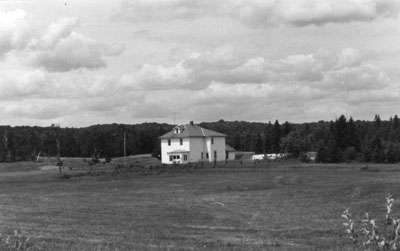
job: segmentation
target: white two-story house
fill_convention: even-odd
[[[173,130],[159,137],[161,140],[161,160],[163,164],[181,164],[199,162],[203,161],[206,162],[222,161],[226,159],[225,139],[226,135],[210,130],[201,127],[194,124],[191,120],[190,124],[183,125],[174,127]]]

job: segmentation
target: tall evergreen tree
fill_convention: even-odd
[[[376,130],[379,130],[381,127],[381,120],[379,115],[375,115],[374,120],[374,125]]]
[[[272,125],[270,121],[265,127],[264,132],[265,135],[264,140],[264,149],[266,153],[272,153],[272,133],[273,135]]]
[[[280,147],[281,131],[281,127],[278,120],[276,120],[274,124],[271,137],[272,145],[272,152],[276,153],[280,152]]]
[[[371,147],[370,147],[372,151],[371,154],[371,161],[375,162],[376,163],[381,163],[385,161],[385,156],[384,147],[383,147],[381,138],[379,136],[375,136],[375,138],[371,143]]]
[[[265,153],[264,152],[263,141],[262,137],[260,133],[259,132],[256,136],[255,143],[255,149],[254,149],[257,154]]]
[[[345,145],[347,147],[353,147],[358,151],[360,151],[360,142],[355,123],[352,117],[349,118],[346,128]]]
[[[396,130],[400,128],[400,121],[397,115],[395,115],[392,121],[392,130]]]

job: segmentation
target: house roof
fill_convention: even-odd
[[[190,123],[192,124],[188,124],[174,127],[174,129],[171,131],[159,137],[161,139],[179,138],[200,137],[226,137],[226,135],[221,133],[216,132],[208,129],[203,128],[197,125]],[[178,128],[180,132],[181,133],[175,133],[175,128]]]
[[[229,145],[227,143],[225,148],[227,152],[236,152],[236,150],[232,147]]]

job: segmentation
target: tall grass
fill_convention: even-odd
[[[0,250],[9,251],[43,251],[47,250],[43,247],[39,246],[33,242],[30,238],[23,235],[22,234],[22,233],[17,230],[16,230],[11,234],[4,234],[0,233]]]
[[[345,226],[348,237],[356,247],[361,247],[365,250],[381,250],[385,251],[400,250],[400,218],[393,216],[392,205],[393,207],[394,200],[390,192],[386,197],[386,211],[385,218],[380,220],[371,218],[368,213],[365,213],[360,225],[358,229],[348,208],[343,212],[342,217],[345,221],[343,224]]]

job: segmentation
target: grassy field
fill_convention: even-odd
[[[353,250],[351,244],[346,238],[340,215],[348,206],[357,219],[366,211],[373,217],[383,218],[385,211],[385,196],[390,191],[400,202],[400,165],[369,165],[368,171],[361,171],[363,164],[326,165],[291,163],[263,163],[258,164],[256,169],[251,162],[244,169],[237,163],[217,168],[207,166],[203,169],[190,168],[165,172],[159,175],[130,175],[87,177],[60,179],[57,169],[41,169],[46,163],[38,163],[0,164],[0,232],[7,233],[17,229],[40,245],[46,246],[48,250]],[[399,212],[399,204],[395,202],[394,211]]]

